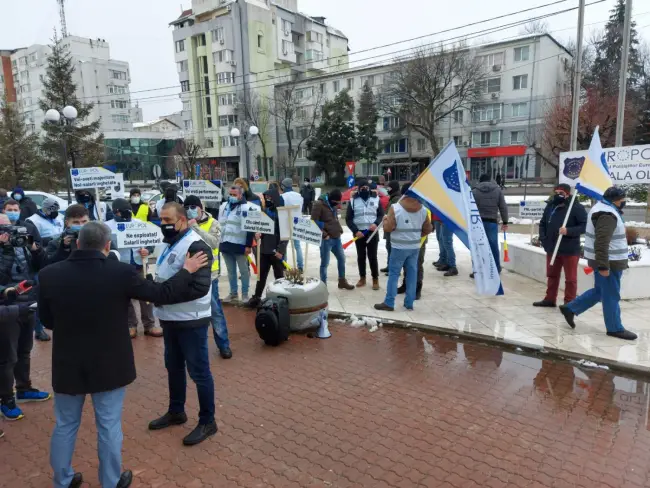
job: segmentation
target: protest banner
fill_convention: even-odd
[[[293,238],[306,243],[320,246],[322,239],[322,232],[319,226],[309,218],[296,217],[294,218],[293,233]]]
[[[611,179],[614,185],[644,184],[650,184],[650,145],[640,145],[602,149],[600,161],[604,161],[608,168]],[[578,181],[588,150],[560,153],[559,164],[559,182],[568,184],[574,187]]]
[[[210,181],[206,180],[183,180],[183,191],[185,199],[188,195],[193,195],[199,198],[204,204],[208,203],[221,203],[222,199],[222,188]]]
[[[243,217],[241,221],[241,227],[243,231],[264,234],[275,234],[275,221],[261,211],[249,211],[243,212]]]
[[[159,245],[163,243],[163,236],[159,227],[154,224],[134,219],[130,222],[117,222],[117,248],[140,248]]]

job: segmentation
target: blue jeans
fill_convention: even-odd
[[[95,416],[95,420],[98,436],[99,478],[102,487],[115,487],[120,479],[122,467],[122,448],[123,436],[121,422],[121,418],[125,393],[125,388],[121,388],[111,391],[91,394]],[[68,488],[74,475],[72,461],[78,430],[80,426],[83,407],[87,395],[69,395],[56,393],[54,406],[56,423],[51,442],[50,462],[53,470],[53,480],[55,488]]]
[[[402,268],[405,268],[405,273],[406,293],[404,302],[404,306],[408,309],[412,309],[416,295],[417,280],[418,274],[418,260],[420,252],[420,248],[412,249],[399,249],[392,246],[388,267],[389,273],[386,295],[384,301],[385,304],[391,307],[395,307],[395,298],[397,294],[398,282]]]
[[[208,325],[198,327],[186,328],[163,327],[165,351],[164,350],[165,365],[168,371],[168,378],[170,399],[168,412],[173,413],[183,413],[185,409],[186,393],[186,366],[189,375],[196,385],[199,403],[199,424],[208,424],[215,421],[215,395],[213,378],[211,373],[209,361],[207,332]]]
[[[320,248],[320,255],[321,259],[320,272],[321,281],[325,283],[327,282],[327,272],[330,259],[330,253],[334,254],[337,260],[338,270],[338,277],[340,279],[345,277],[345,257],[341,239],[329,238],[331,239],[323,239]]]
[[[439,248],[439,256],[438,261],[441,265],[446,263],[447,258],[442,236],[442,223],[439,221],[434,221],[435,232]]]
[[[212,281],[211,313],[211,321],[215,343],[220,351],[230,347],[226,318],[225,317],[219,295],[218,282],[218,278]]]
[[[499,245],[498,240],[499,227],[497,223],[493,222],[483,222],[483,224],[490,247],[499,273],[501,272],[500,255]]]
[[[220,256],[222,256],[227,268],[230,290],[231,295],[238,295],[238,277],[237,273],[238,269],[241,276],[242,286],[242,296],[247,296],[249,292],[250,278],[250,273],[248,261],[245,254],[236,254],[224,252],[220,252]]]
[[[444,225],[440,226],[441,231],[441,235],[442,243],[445,253],[445,259],[443,263],[450,267],[456,267],[456,258],[453,246],[453,238],[454,234],[449,228]]]
[[[595,287],[585,292],[569,303],[567,306],[572,312],[578,315],[588,310],[599,302],[602,302],[604,319],[607,332],[619,332],[625,330],[621,322],[619,300],[620,302],[620,291],[622,271],[610,271],[609,277],[604,277],[596,270],[594,270],[595,283]]]
[[[294,240],[294,249],[295,247],[297,265],[300,270],[304,270],[304,260],[303,251],[301,245],[301,241],[297,240]]]

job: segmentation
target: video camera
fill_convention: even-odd
[[[79,231],[66,228],[63,233],[63,237],[73,237],[73,240],[77,240],[79,236]]]
[[[33,236],[30,235],[26,227],[9,225],[3,224],[5,225],[0,225],[0,235],[5,234],[9,235],[9,240],[7,244],[11,245],[13,247],[23,247],[31,245],[33,242]]]

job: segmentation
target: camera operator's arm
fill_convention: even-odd
[[[7,285],[11,283],[11,272],[15,258],[14,249],[9,242],[9,235],[5,233],[0,235],[0,285]]]
[[[47,259],[47,255],[45,251],[38,243],[34,242],[29,248],[32,258],[33,271],[37,272],[44,268],[48,263]]]
[[[38,291],[37,304],[38,316],[40,321],[46,329],[52,330],[54,321],[52,315],[47,298],[44,296],[44,292],[43,287],[38,286]]]

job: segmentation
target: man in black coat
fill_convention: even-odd
[[[38,311],[45,327],[54,331],[52,367],[56,425],[51,442],[51,459],[55,487],[79,487],[83,481],[80,473],[74,473],[71,464],[76,436],[80,423],[84,401],[87,394],[92,396],[98,432],[99,478],[102,486],[124,488],[130,486],[132,479],[131,471],[121,472],[121,451],[122,441],[121,418],[125,389],[137,377],[128,323],[128,306],[131,299],[167,304],[177,303],[186,300],[187,292],[194,280],[193,273],[206,266],[208,260],[205,255],[198,254],[185,260],[183,268],[173,277],[161,284],[143,279],[134,267],[106,257],[110,253],[111,231],[106,225],[99,222],[89,222],[79,231],[78,248],[67,260],[46,267],[39,275]]]
[[[540,241],[547,254],[547,290],[544,299],[532,304],[537,307],[555,307],[562,271],[564,269],[565,279],[564,305],[575,299],[577,295],[577,277],[578,265],[581,253],[581,245],[580,236],[586,232],[587,214],[584,208],[579,202],[575,201],[565,226],[563,226],[568,209],[571,196],[571,187],[567,184],[560,184],[556,186],[554,195],[548,202],[539,225]],[[563,235],[554,264],[550,264],[559,235]]]
[[[305,215],[310,215],[313,205],[315,198],[315,190],[310,181],[309,178],[305,178],[305,181],[301,189],[300,193],[303,198],[303,204],[302,213]]]

